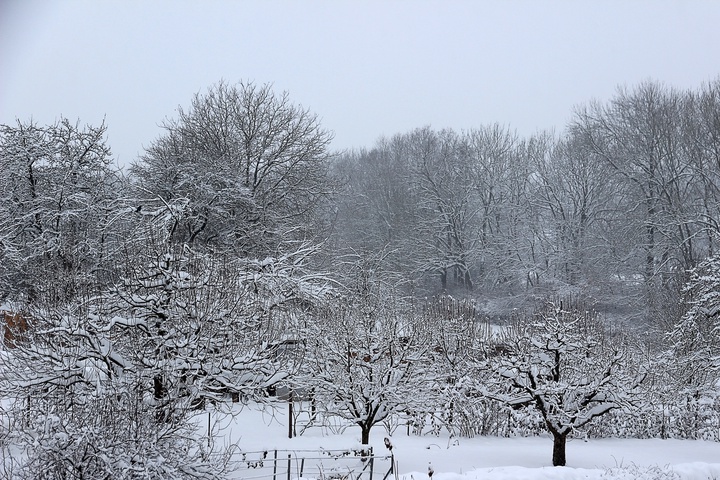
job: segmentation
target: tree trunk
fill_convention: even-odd
[[[163,380],[161,376],[155,376],[153,380],[153,391],[155,399],[162,399],[165,395],[165,388],[163,384]]]
[[[161,400],[166,396],[166,389],[164,385],[163,380],[161,376],[155,376],[153,379],[153,390],[154,396],[156,400],[156,421],[159,423],[164,423],[168,421],[168,417],[165,406]]]
[[[364,445],[369,445],[369,437],[370,433],[371,425],[366,424],[362,424],[360,425],[361,429],[361,444]]]
[[[566,442],[568,433],[557,433],[553,432],[553,459],[552,457],[553,466],[566,466]]]

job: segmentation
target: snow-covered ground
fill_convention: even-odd
[[[449,438],[447,434],[417,436],[408,434],[403,426],[398,427],[390,436],[383,426],[375,426],[371,434],[371,443],[377,455],[388,453],[383,441],[387,435],[392,442],[400,480],[428,480],[428,465],[432,464],[434,472],[432,480],[463,480],[486,479],[498,480],[579,479],[667,479],[712,480],[720,479],[720,443],[697,441],[669,440],[610,439],[570,440],[567,446],[568,467],[551,467],[552,440],[548,437],[532,438]],[[341,432],[316,427],[306,430],[302,436],[288,439],[287,414],[285,407],[269,414],[252,407],[245,407],[232,419],[212,420],[217,442],[228,445],[235,444],[243,451],[276,450],[352,449],[359,445],[359,427],[350,427]],[[248,478],[254,472],[239,471],[236,478]],[[376,472],[375,478],[381,479],[384,472]],[[207,426],[207,417],[200,421]]]

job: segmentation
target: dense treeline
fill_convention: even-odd
[[[313,419],[335,415],[358,425],[367,444],[373,425],[411,420],[418,432],[445,428],[457,435],[552,433],[554,464],[565,464],[564,442],[571,433],[718,439],[717,290],[720,274],[716,251],[720,202],[720,80],[693,91],[681,91],[651,82],[619,90],[609,102],[581,105],[563,132],[540,132],[525,139],[501,124],[459,132],[425,127],[378,141],[371,149],[330,153],[331,136],[315,115],[266,85],[218,83],[164,123],[165,131],[126,172],[114,168],[104,126],[84,126],[64,120],[46,126],[20,121],[0,129],[0,304],[13,313],[0,354],[1,448],[22,451],[2,467],[32,478],[217,478],[227,466],[228,454],[194,433],[192,419],[197,410],[236,399],[262,399],[282,386],[313,400]]]
[[[402,271],[425,295],[441,292],[470,296],[487,303],[488,312],[496,312],[496,297],[518,296],[516,308],[528,294],[574,293],[593,296],[608,311],[642,323],[664,321],[668,305],[676,303],[685,272],[714,251],[720,174],[720,83],[714,82],[695,92],[682,92],[651,82],[620,90],[607,104],[593,103],[578,108],[571,124],[562,134],[541,133],[522,139],[507,127],[493,125],[462,132],[424,128],[379,141],[373,148],[345,155],[335,168],[346,184],[339,201],[338,245],[360,251],[386,249],[389,270]]]

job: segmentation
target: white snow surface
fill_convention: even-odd
[[[391,440],[398,467],[397,480],[428,480],[428,465],[435,471],[431,480],[531,480],[620,479],[711,480],[720,479],[720,443],[690,440],[632,439],[569,439],[567,446],[567,467],[552,467],[552,439],[548,436],[528,438],[500,438],[496,437],[452,438],[445,432],[438,435],[408,435],[404,425],[398,426],[391,434],[380,424],[372,429],[370,442],[377,456],[389,453],[382,440],[387,437]],[[211,422],[217,444],[222,445],[236,444],[242,451],[249,452],[263,450],[301,450],[359,448],[360,442],[360,427],[334,428],[311,427],[300,436],[288,439],[287,404],[274,411],[263,411],[255,406],[247,406],[235,412],[234,418],[214,416]],[[205,413],[198,418],[202,434],[206,435],[208,417]],[[376,472],[374,478],[382,479],[384,472]],[[237,478],[244,478],[239,472]]]

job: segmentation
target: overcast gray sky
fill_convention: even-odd
[[[106,118],[109,144],[122,165],[131,162],[161,131],[158,125],[167,117],[174,117],[178,105],[187,106],[193,94],[221,80],[271,82],[277,91],[288,91],[293,100],[321,116],[323,126],[335,133],[333,148],[371,147],[379,138],[426,125],[465,129],[496,122],[508,125],[524,136],[545,128],[564,129],[575,105],[610,98],[619,84],[633,85],[650,78],[678,88],[696,88],[720,75],[720,1],[468,1],[93,1],[1,0],[0,5],[0,123],[13,124],[16,118],[52,124],[60,115],[94,125]]]

